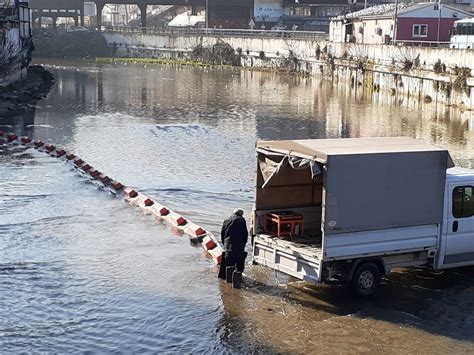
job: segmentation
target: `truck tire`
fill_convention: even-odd
[[[353,275],[351,283],[353,290],[357,295],[365,297],[373,295],[376,291],[380,283],[381,279],[381,274],[378,266],[371,262],[366,262],[368,263],[363,263],[358,266]]]

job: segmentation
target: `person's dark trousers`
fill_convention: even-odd
[[[237,271],[243,272],[244,270],[247,253],[245,251],[244,253],[239,255],[235,255],[231,252],[225,252],[222,259],[219,271],[219,273],[218,277],[224,279],[226,278],[225,273],[226,267],[230,266],[234,266],[235,267]]]
[[[237,254],[230,252],[226,252],[227,261],[226,262],[227,266],[233,266],[235,267],[237,271],[243,272],[244,270],[245,261],[245,257],[242,253]]]

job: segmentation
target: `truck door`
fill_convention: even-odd
[[[451,185],[450,190],[451,194],[447,222],[446,254],[444,260],[445,267],[453,267],[474,264],[474,189],[472,185]]]

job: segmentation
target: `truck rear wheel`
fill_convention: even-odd
[[[378,266],[373,263],[369,262],[367,263],[359,264],[353,275],[351,283],[354,291],[357,295],[362,296],[369,296],[373,295],[376,291],[380,283],[381,278],[381,274]]]

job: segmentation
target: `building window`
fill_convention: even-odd
[[[465,186],[463,187],[456,187],[453,191],[452,213],[455,218],[465,218],[474,216],[474,195],[473,190],[474,190],[472,186]]]
[[[413,31],[412,33],[413,37],[427,37],[428,27],[428,25],[424,24],[415,24],[417,25],[413,25]]]

